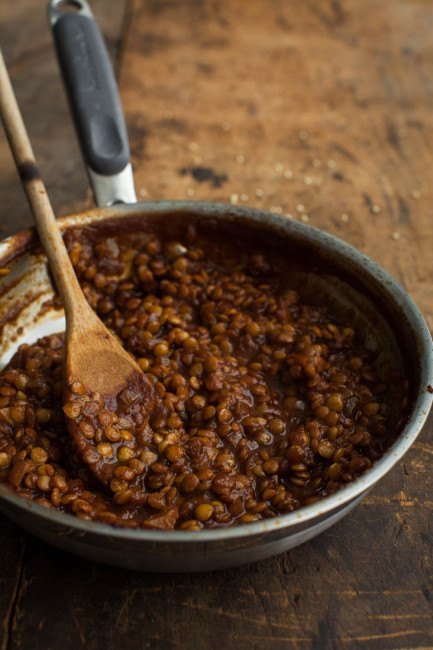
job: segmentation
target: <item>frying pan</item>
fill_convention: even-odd
[[[71,515],[49,510],[17,496],[6,485],[0,485],[0,511],[26,530],[56,546],[90,559],[132,569],[169,572],[187,572],[217,569],[248,563],[280,553],[305,542],[334,524],[356,506],[373,486],[401,459],[423,427],[432,403],[433,363],[432,339],[426,324],[415,303],[405,290],[376,263],[343,241],[314,228],[272,213],[220,204],[188,201],[136,202],[126,130],[115,82],[103,40],[87,3],[83,0],[68,2],[76,11],[66,13],[63,0],[52,0],[49,5],[49,16],[58,55],[97,207],[89,211],[60,218],[62,231],[78,226],[91,225],[93,229],[144,228],[161,223],[168,229],[183,221],[193,220],[204,226],[211,223],[229,231],[239,227],[253,229],[258,241],[271,238],[286,249],[288,255],[296,254],[314,261],[316,272],[315,287],[329,302],[338,314],[344,314],[357,328],[362,327],[371,343],[385,353],[400,359],[411,386],[411,402],[409,416],[403,430],[381,458],[359,478],[332,495],[289,514],[225,529],[194,531],[164,531],[120,529],[96,522],[79,520]],[[0,347],[0,366],[4,366],[20,344],[62,330],[64,322],[63,312],[46,303],[55,295],[45,260],[32,229],[17,234],[0,243],[0,266],[10,267],[10,273],[0,278],[0,321],[2,328]]]

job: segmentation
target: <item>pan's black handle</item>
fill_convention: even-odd
[[[122,174],[128,168],[130,155],[127,133],[117,86],[108,53],[101,33],[88,4],[85,0],[50,0],[48,10],[59,62],[69,99],[85,161],[88,166],[91,181],[99,204],[108,202],[99,196],[97,184],[100,177],[115,177]],[[132,203],[135,199],[135,192],[133,199],[130,195],[126,200]],[[132,181],[132,174],[129,166],[130,185]],[[104,184],[104,178],[99,182]]]

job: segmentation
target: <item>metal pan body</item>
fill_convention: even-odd
[[[305,542],[335,523],[359,503],[366,494],[400,459],[414,441],[423,427],[432,403],[433,363],[432,340],[427,326],[415,303],[403,288],[377,264],[348,244],[321,231],[278,215],[250,209],[211,203],[170,201],[115,205],[61,218],[62,230],[79,225],[102,228],[110,223],[121,229],[131,227],[146,228],[149,223],[194,219],[205,224],[210,220],[222,227],[241,225],[254,230],[258,243],[261,237],[273,238],[286,248],[288,256],[296,250],[315,262],[322,271],[318,276],[319,286],[340,309],[349,313],[358,325],[382,330],[386,340],[402,358],[412,385],[412,403],[407,423],[392,445],[377,462],[359,478],[332,495],[292,513],[261,521],[224,529],[196,531],[157,531],[114,528],[97,522],[79,520],[71,515],[49,510],[17,496],[4,485],[0,485],[0,511],[26,530],[52,544],[89,559],[131,569],[164,572],[189,572],[219,569],[248,563],[280,553]],[[34,232],[29,230],[19,233],[0,243],[0,266],[9,266],[10,274],[0,278],[0,321],[3,325],[0,347],[0,366],[6,364],[20,343],[30,343],[47,334],[62,331],[64,324],[63,314],[44,305],[54,294],[45,259],[38,246]]]

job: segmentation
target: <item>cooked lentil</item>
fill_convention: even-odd
[[[339,322],[326,307],[305,301],[286,284],[291,265],[268,254],[228,244],[224,257],[212,252],[212,245],[189,226],[181,242],[139,231],[96,240],[84,229],[68,239],[70,255],[87,300],[110,329],[115,332],[154,385],[159,401],[153,412],[147,414],[137,395],[126,391],[115,408],[75,380],[70,385],[70,400],[62,407],[63,335],[48,336],[31,345],[22,345],[0,377],[0,478],[21,496],[53,509],[119,526],[195,530],[251,522],[289,512],[329,495],[367,470],[388,445],[391,417],[397,432],[403,420],[402,411],[407,404],[407,387],[398,371],[384,377],[371,350],[348,324]],[[89,443],[85,457],[80,456],[67,432],[67,420],[72,420]],[[89,468],[102,459],[111,469],[104,486],[98,483]],[[401,386],[402,406],[393,404],[388,388],[390,384]]]

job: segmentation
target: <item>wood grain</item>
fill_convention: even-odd
[[[433,52],[430,46],[433,7],[429,0],[333,0],[218,2],[211,0],[133,0],[127,4],[93,1],[92,7],[114,46],[122,39],[118,68],[134,159],[138,190],[143,198],[194,198],[238,202],[286,213],[341,236],[380,261],[407,287],[433,324],[432,242],[430,169],[433,149]],[[6,617],[4,648],[89,648],[216,649],[382,649],[433,648],[433,453],[431,420],[412,450],[351,515],[315,540],[278,558],[240,569],[199,576],[140,575],[81,561],[29,538],[22,563],[23,533],[5,521],[0,530],[0,617]],[[7,52],[38,156],[43,158],[43,174],[55,195],[56,207],[64,212],[86,205],[86,184],[62,92],[39,1],[24,0],[13,5],[5,22]],[[0,142],[0,187],[2,223],[9,233],[28,222],[12,168]]]

